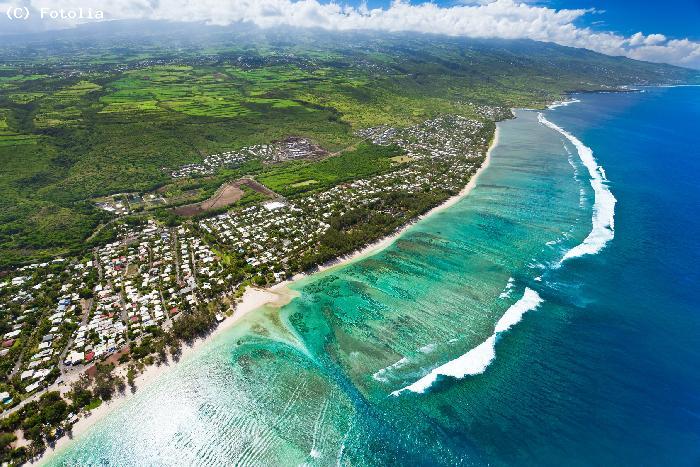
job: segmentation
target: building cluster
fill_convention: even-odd
[[[274,149],[268,157],[263,157],[263,161],[268,163],[281,162],[292,160],[316,158],[324,156],[327,152],[311,141],[305,138],[295,137],[290,137],[273,145]]]
[[[306,138],[290,137],[284,140],[268,144],[261,144],[245,147],[239,150],[220,153],[207,156],[201,163],[186,164],[171,172],[171,176],[176,179],[197,176],[212,175],[222,168],[231,167],[237,167],[249,160],[258,159],[265,163],[273,163],[299,159],[318,158],[327,153],[317,145]]]
[[[16,270],[0,281],[0,328],[3,338],[0,353],[0,369],[8,378],[0,381],[0,391],[33,393],[53,383],[64,373],[83,370],[90,365],[140,341],[143,337],[157,333],[159,329],[167,330],[182,312],[216,299],[231,290],[229,278],[221,262],[204,240],[187,227],[166,228],[150,220],[146,225],[130,228],[120,226],[119,241],[94,249],[92,257],[69,261],[58,259],[50,263],[33,264]]]
[[[392,212],[392,203],[374,203],[397,193],[407,194],[432,192],[455,193],[461,189],[475,170],[486,148],[490,134],[482,123],[449,115],[407,128],[372,128],[361,132],[362,136],[382,145],[396,144],[406,151],[388,172],[338,185],[321,192],[303,193],[293,198],[270,201],[177,227],[167,227],[152,220],[139,225],[116,221],[117,241],[96,248],[85,257],[30,265],[11,272],[0,279],[0,333],[3,337],[0,353],[0,371],[7,377],[0,381],[0,391],[14,396],[37,392],[69,372],[78,371],[127,347],[138,345],[143,338],[168,330],[183,313],[216,300],[236,289],[244,279],[260,283],[280,282],[296,272],[303,255],[315,253],[334,219],[362,206],[371,206],[393,216],[404,214]],[[270,154],[284,146],[289,158],[304,157],[318,149],[307,141],[291,138],[277,144]]]
[[[183,178],[195,176],[201,176],[212,175],[222,168],[229,167],[236,167],[251,159],[269,157],[274,149],[271,145],[256,145],[243,148],[237,151],[227,151],[222,153],[206,156],[202,162],[196,163],[186,164],[171,172],[171,177],[176,178]]]
[[[249,265],[278,281],[295,272],[293,259],[315,250],[321,237],[330,227],[329,218],[340,216],[358,207],[368,205],[389,194],[427,192],[437,188],[450,192],[460,191],[477,167],[476,158],[483,156],[487,143],[482,123],[460,117],[438,118],[406,129],[375,128],[361,132],[362,137],[370,138],[377,144],[399,144],[409,156],[406,163],[387,173],[336,186],[320,193],[305,194],[284,202],[275,201],[199,221],[198,226],[236,254],[242,256]]]
[[[383,145],[395,144],[403,149],[408,157],[419,159],[426,158],[463,158],[478,157],[480,150],[486,142],[483,132],[485,127],[483,122],[473,120],[457,115],[445,115],[405,128],[395,128],[384,126],[374,127],[361,130],[357,132],[358,136],[371,140],[374,144]]]
[[[22,393],[31,393],[52,382],[60,375],[60,361],[72,331],[79,323],[84,309],[81,298],[85,290],[90,287],[94,274],[93,261],[84,259],[69,261],[59,258],[51,262],[33,264],[20,268],[0,281],[0,328],[3,338],[0,353],[0,366],[6,377],[5,381],[0,381],[3,391],[9,390],[9,381],[13,381],[15,391]]]
[[[329,225],[323,221],[324,216],[313,217],[305,214],[304,210],[289,202],[272,201],[263,205],[251,206],[241,211],[228,213],[200,221],[199,226],[202,230],[214,235],[218,242],[230,248],[234,253],[243,257],[248,265],[255,269],[269,271],[276,283],[283,280],[290,271],[289,264],[290,259],[302,254],[313,247],[321,234],[327,230]]]
[[[130,210],[129,203],[124,199],[124,195],[120,194],[107,197],[95,203],[96,207],[113,214],[118,215],[124,215],[129,214]]]
[[[457,104],[466,105],[471,107],[475,115],[493,121],[498,121],[513,118],[513,114],[510,108],[508,107],[489,105],[476,103],[471,101],[467,102],[458,101]]]

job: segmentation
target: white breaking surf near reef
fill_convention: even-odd
[[[568,139],[576,148],[580,159],[590,174],[590,183],[594,193],[594,198],[592,222],[592,230],[582,243],[565,253],[559,264],[569,259],[591,254],[597,254],[614,236],[614,215],[616,200],[608,186],[605,171],[597,162],[593,155],[593,151],[582,143],[579,139],[560,127],[546,119],[543,114],[539,112],[538,117],[539,122],[558,132]]]
[[[511,306],[507,310],[497,323],[493,334],[482,343],[456,359],[450,361],[434,369],[429,373],[413,383],[401,389],[392,392],[391,396],[398,396],[405,391],[423,393],[435,383],[439,376],[449,376],[454,378],[461,379],[468,375],[475,375],[483,373],[496,356],[495,347],[498,335],[508,330],[520,321],[526,312],[536,309],[543,301],[537,292],[529,288],[525,288],[523,297]]]
[[[384,382],[388,382],[387,373],[406,365],[409,361],[405,356],[393,364],[385,368],[379,370],[373,374],[373,378],[377,381]]]
[[[548,106],[548,109],[554,109],[560,107],[564,107],[572,104],[582,102],[578,99],[573,99],[562,101],[557,101],[553,103]]]

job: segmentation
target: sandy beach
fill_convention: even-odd
[[[397,230],[396,232],[381,239],[351,254],[340,257],[318,266],[316,270],[310,273],[301,273],[297,274],[290,279],[275,286],[275,287],[288,285],[310,275],[333,268],[344,266],[360,259],[368,257],[381,251],[389,246],[406,231],[419,221],[448,208],[454,205],[471,192],[476,185],[479,175],[489,166],[493,149],[497,146],[499,137],[499,128],[496,127],[493,139],[482,164],[473,175],[468,183],[459,193],[422,215],[417,217]]]
[[[232,315],[224,319],[211,334],[204,338],[198,339],[191,345],[183,345],[179,362],[170,361],[166,364],[148,366],[135,379],[136,393],[176,365],[192,356],[204,345],[231,327],[251,312],[267,305],[280,307],[292,300],[294,293],[286,288],[284,282],[267,289],[263,289],[252,287],[248,287]],[[123,394],[115,393],[112,400],[103,403],[88,415],[81,418],[73,425],[71,438],[65,436],[59,439],[53,448],[48,447],[43,456],[30,464],[43,465],[55,453],[68,445],[83,434],[97,422],[122,405],[132,394],[128,388]],[[68,392],[70,385],[81,375],[76,375],[72,378],[66,379],[66,383],[61,389],[62,393]],[[126,378],[126,368],[123,364],[114,373]]]
[[[306,273],[300,273],[288,280],[266,289],[249,287],[238,302],[232,315],[224,319],[214,331],[205,338],[196,340],[191,346],[183,345],[180,361],[190,358],[204,345],[233,326],[244,317],[266,305],[281,307],[290,302],[297,294],[288,287],[293,283],[310,275]],[[341,257],[319,266],[312,274],[345,265],[377,253],[388,247],[407,230],[417,222],[452,206],[469,194],[476,185],[479,175],[489,166],[493,149],[497,146],[499,138],[499,130],[497,126],[493,139],[482,164],[472,177],[467,185],[456,195],[405,225],[392,234],[349,255]],[[122,405],[132,394],[128,389],[122,394],[117,393],[111,401],[103,403],[88,415],[81,418],[73,425],[71,438],[65,436],[59,439],[53,448],[49,447],[41,457],[31,464],[43,465],[56,452],[61,450],[86,432],[89,428]],[[171,363],[146,367],[135,379],[136,393],[166,372],[179,362]],[[67,380],[61,391],[66,393],[70,388],[70,383],[80,376],[76,375]],[[126,376],[126,366],[122,364],[114,373]]]

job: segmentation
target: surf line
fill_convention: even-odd
[[[572,143],[576,148],[581,161],[588,171],[590,178],[590,183],[594,193],[594,199],[591,231],[582,243],[566,252],[559,262],[559,266],[566,260],[586,255],[598,253],[608,242],[614,238],[614,217],[615,205],[617,201],[607,185],[608,181],[604,170],[597,162],[593,155],[593,151],[582,143],[579,139],[560,127],[546,119],[542,113],[538,113],[538,122],[560,133]]]
[[[483,373],[496,356],[495,347],[499,334],[507,331],[521,320],[526,312],[536,309],[543,301],[537,292],[526,287],[522,298],[508,308],[496,325],[493,334],[482,343],[456,359],[450,361],[434,369],[429,373],[413,383],[401,389],[392,392],[391,396],[398,396],[405,391],[422,394],[437,381],[439,376],[449,376],[454,378],[461,379],[468,375],[475,375]]]
[[[558,101],[551,104],[547,108],[551,110],[560,107],[564,107],[574,103],[577,103],[582,102],[578,99],[573,98],[573,99],[568,100],[564,101]]]

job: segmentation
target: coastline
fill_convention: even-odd
[[[135,378],[136,391],[132,393],[128,388],[122,393],[116,393],[110,401],[104,402],[87,416],[80,418],[73,426],[71,431],[72,437],[64,436],[57,440],[53,448],[47,447],[46,451],[37,459],[27,464],[34,465],[45,465],[51,457],[63,449],[86,432],[95,424],[120,407],[132,396],[178,364],[194,355],[199,349],[226,331],[250,313],[266,305],[282,307],[293,298],[293,292],[284,290],[284,284],[281,283],[267,289],[252,287],[247,288],[243,296],[237,305],[233,314],[227,317],[206,337],[197,339],[190,345],[183,345],[180,357],[177,362],[170,361],[166,364],[146,366]],[[127,368],[121,364],[114,373],[125,378]],[[67,391],[71,388],[67,385],[60,392]]]
[[[181,355],[177,363],[170,361],[166,364],[147,366],[135,379],[136,392],[132,393],[128,389],[123,393],[116,393],[111,401],[104,402],[87,416],[83,416],[72,426],[71,437],[64,436],[57,440],[53,448],[49,447],[39,458],[28,463],[32,465],[45,465],[51,457],[67,447],[85,433],[94,425],[124,404],[133,395],[179,363],[189,358],[205,345],[223,333],[249,314],[267,305],[280,308],[290,302],[298,294],[289,287],[294,283],[320,272],[347,265],[380,252],[392,244],[404,233],[416,223],[454,205],[469,194],[475,187],[479,177],[490,164],[492,151],[498,146],[500,129],[497,124],[492,139],[482,163],[459,193],[449,198],[439,205],[412,220],[391,234],[350,254],[335,259],[320,265],[313,271],[296,274],[291,278],[266,289],[248,287],[238,302],[232,315],[227,317],[206,337],[197,339],[190,345],[183,345]],[[120,365],[115,373],[122,376],[126,375],[126,365]],[[70,389],[67,384],[60,392],[66,392]]]
[[[499,126],[496,126],[493,138],[481,165],[462,189],[459,193],[449,198],[439,205],[420,215],[401,227],[393,233],[386,236],[350,254],[336,258],[320,265],[314,271],[299,273],[295,275],[290,279],[274,286],[287,286],[304,278],[309,277],[317,273],[338,267],[347,265],[358,260],[371,256],[383,250],[389,246],[412,226],[420,221],[452,206],[468,195],[473,190],[476,185],[478,178],[489,165],[491,160],[491,154],[494,148],[498,145],[499,137]]]

